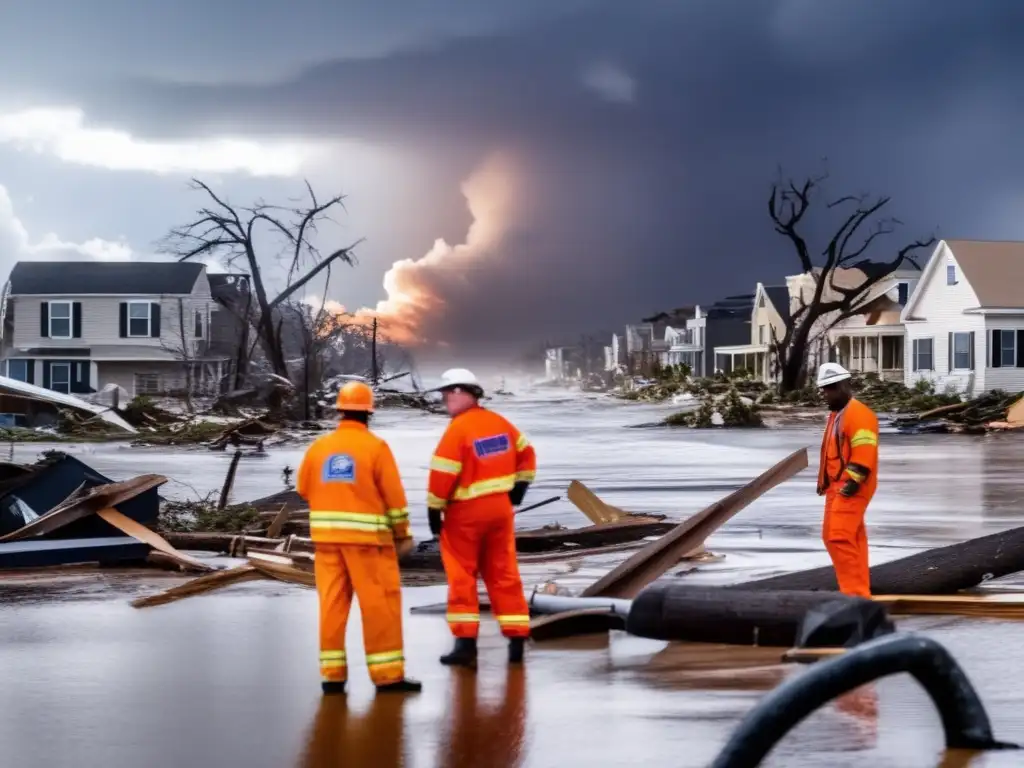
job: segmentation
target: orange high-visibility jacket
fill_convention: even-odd
[[[850,477],[861,486],[855,496],[869,502],[877,486],[878,452],[878,419],[870,408],[856,399],[851,399],[843,410],[831,413],[823,437],[817,487],[819,495],[824,495],[832,485],[837,492]]]
[[[444,509],[448,504],[471,500],[495,494],[507,494],[517,482],[533,482],[536,469],[536,457],[534,449],[525,436],[505,418],[478,405],[453,418],[439,443],[431,460],[428,487],[428,508]]]
[[[309,502],[311,539],[320,543],[387,545],[410,536],[407,500],[394,457],[387,443],[357,421],[342,421],[334,432],[316,439],[306,452],[297,475],[297,493]]]

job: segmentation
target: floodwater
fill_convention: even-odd
[[[320,699],[316,665],[316,606],[313,592],[286,585],[258,583],[142,611],[129,607],[129,598],[166,587],[167,577],[138,581],[115,574],[56,591],[0,581],[0,741],[7,765],[80,767],[265,766],[619,766],[646,760],[664,766],[707,766],[752,704],[798,668],[778,663],[778,650],[669,645],[623,635],[533,645],[525,670],[507,669],[503,642],[489,622],[484,626],[479,674],[451,671],[435,661],[451,642],[441,615],[407,614],[405,629],[409,673],[425,682],[421,696],[375,699],[362,662],[357,616],[350,627],[351,691],[346,699]],[[813,490],[819,426],[755,431],[700,431],[626,428],[664,416],[672,408],[612,403],[599,398],[558,392],[495,402],[537,446],[541,466],[527,502],[559,494],[576,478],[616,507],[684,517],[723,496],[801,446],[810,446],[812,466],[741,513],[708,542],[724,558],[679,578],[702,584],[729,583],[828,563],[819,540],[821,505]],[[1024,523],[1018,456],[1024,444],[1014,434],[983,437],[883,435],[879,491],[868,513],[873,563]],[[919,685],[900,675],[852,693],[816,713],[781,741],[766,766],[1007,766],[1024,764],[1023,754],[945,755],[939,718]],[[943,642],[961,663],[988,708],[997,738],[1024,743],[1024,687],[1015,679],[1024,659],[1024,628],[1009,622],[932,618],[901,623]],[[164,495],[188,498],[219,489],[229,456],[201,449],[168,451],[115,445],[55,446],[16,445],[14,460],[30,460],[50,446],[68,450],[115,479],[152,471],[171,477]],[[423,510],[427,463],[445,419],[415,412],[382,412],[374,428],[391,441],[415,510]],[[243,501],[282,489],[281,469],[298,466],[303,444],[269,448],[267,457],[242,460],[233,499]],[[578,589],[619,561],[623,554],[553,567],[558,584]],[[564,500],[520,516],[519,526],[582,525],[586,519]],[[405,590],[406,608],[444,601],[443,586]],[[425,513],[414,517],[414,534],[427,538]],[[549,570],[525,573],[528,581],[551,577]]]

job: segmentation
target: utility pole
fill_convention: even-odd
[[[372,364],[371,377],[374,388],[378,383],[379,375],[377,353],[377,341],[378,321],[375,316],[372,323],[371,352]]]

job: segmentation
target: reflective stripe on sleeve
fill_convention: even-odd
[[[430,470],[455,475],[460,474],[462,467],[462,463],[435,455],[431,458],[430,465]]]
[[[878,439],[876,433],[866,429],[862,429],[855,432],[850,441],[851,447],[856,447],[868,445],[878,445]]]

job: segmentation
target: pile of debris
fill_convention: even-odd
[[[900,432],[916,434],[927,433],[951,433],[978,434],[990,431],[1012,430],[1024,427],[1024,393],[1008,394],[997,389],[970,400],[941,405],[913,415],[894,420],[893,424]]]
[[[209,566],[175,550],[151,528],[157,521],[159,502],[157,488],[168,481],[161,475],[145,475],[122,482],[114,482],[78,460],[60,452],[50,452],[33,465],[0,464],[0,569],[47,567],[86,563],[115,564],[151,564],[195,571],[211,570]]]
[[[720,395],[708,394],[699,399],[690,397],[687,402],[680,399],[679,404],[685,402],[689,407],[668,417],[663,421],[663,425],[696,428],[731,427],[761,428],[765,426],[756,402],[748,397],[741,396],[737,389],[733,388]]]

